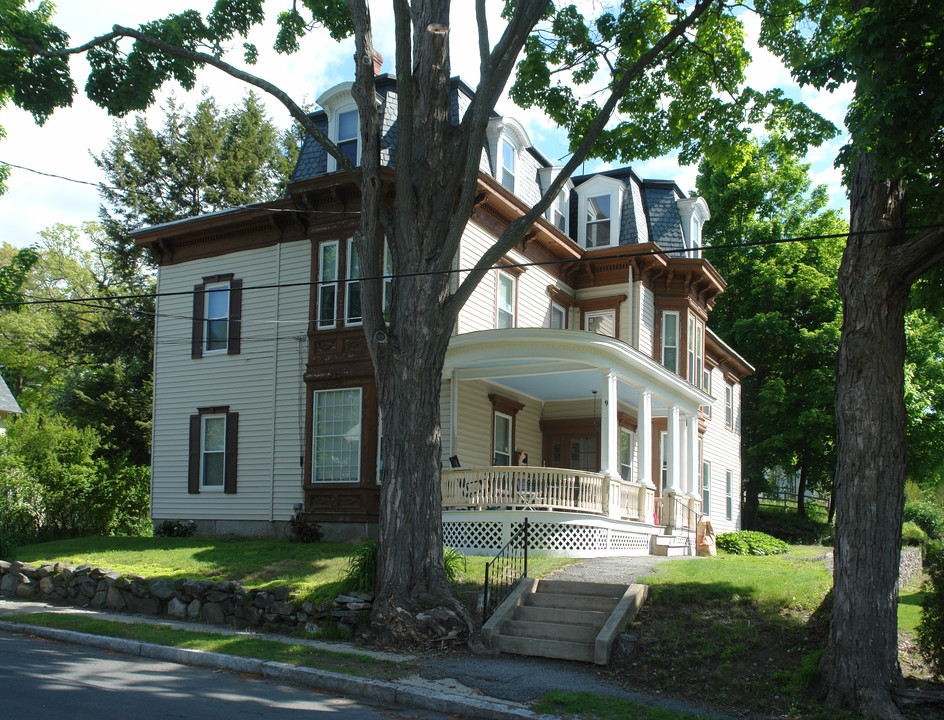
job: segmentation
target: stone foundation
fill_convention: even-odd
[[[237,582],[219,582],[185,579],[149,579],[136,575],[124,575],[86,564],[75,567],[60,563],[35,566],[0,560],[0,594],[21,599],[146,615],[205,621],[212,624],[281,632],[305,631],[319,633],[325,624],[335,626],[345,635],[353,634],[359,621],[371,607],[372,593],[354,593],[315,605],[309,602],[297,603],[294,589],[287,586],[270,589],[249,589]]]

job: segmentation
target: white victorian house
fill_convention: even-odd
[[[698,519],[708,517],[717,531],[736,529],[740,521],[740,382],[753,368],[709,328],[710,310],[726,283],[701,253],[701,226],[711,214],[703,199],[686,196],[672,181],[644,180],[628,168],[573,178],[534,229],[480,284],[460,314],[443,368],[441,406],[443,448],[442,497],[445,543],[469,553],[492,553],[527,516],[535,548],[570,555],[645,554],[666,543],[687,543]],[[200,532],[277,533],[298,505],[334,539],[370,535],[379,517],[378,452],[381,433],[396,433],[380,423],[373,374],[361,327],[357,254],[351,239],[358,222],[359,191],[310,137],[304,144],[285,199],[140,230],[135,240],[150,250],[160,265],[156,329],[152,489],[152,517],[195,519]],[[512,118],[496,116],[490,125],[479,177],[480,200],[470,220],[454,267],[469,268],[508,224],[536,201],[557,172]],[[349,83],[325,92],[312,118],[357,162],[360,153]],[[396,81],[385,74],[377,79],[377,100],[384,123],[383,161],[396,163]],[[453,82],[453,115],[458,120],[472,92],[459,80]]]

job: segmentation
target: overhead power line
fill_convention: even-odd
[[[311,287],[323,284],[344,284],[352,282],[379,281],[448,274],[453,275],[473,272],[476,268],[457,268],[443,270],[414,272],[320,281],[316,280],[287,283],[275,283],[242,287],[242,292],[300,287]],[[0,307],[14,307],[38,305],[77,304],[95,302],[107,302],[181,296],[191,296],[197,291],[191,290],[98,296],[93,297],[27,300],[13,303],[0,303]],[[589,257],[515,263],[490,266],[486,271],[513,268],[523,268],[562,265],[594,261],[623,259],[656,255],[684,255],[693,251],[690,247],[666,250],[660,249]],[[887,233],[888,229],[824,234],[719,245],[705,245],[698,249],[703,252],[728,251],[739,249],[831,239],[844,238],[851,234],[860,235]],[[944,227],[944,223],[900,227],[899,231],[928,229]]]

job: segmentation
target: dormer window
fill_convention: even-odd
[[[562,191],[558,196],[552,205],[550,211],[550,220],[554,226],[566,234],[567,230],[567,198],[568,192]]]
[[[520,167],[521,153],[532,144],[522,125],[509,117],[495,117],[490,120],[486,133],[488,150],[487,151],[490,158],[492,175],[503,187],[512,192],[520,193],[526,183]],[[517,181],[522,177],[522,183]]]
[[[337,144],[340,150],[345,154],[352,164],[357,165],[359,160],[358,147],[359,127],[357,110],[343,112],[338,115],[338,121]]]
[[[602,175],[598,175],[583,183],[576,188],[579,224],[578,231],[578,243],[588,250],[599,248],[618,246],[620,237],[620,214],[625,186],[620,180]]]
[[[573,182],[568,179],[554,200],[545,212],[545,218],[555,227],[566,235],[569,234],[569,202],[573,188]],[[550,188],[562,168],[549,166],[538,169],[538,178],[541,192],[545,193]]]
[[[515,147],[504,137],[501,142],[502,149],[501,158],[501,184],[507,189],[514,192],[515,188],[515,178],[516,158],[517,152]]]
[[[704,199],[700,197],[692,197],[676,201],[676,205],[679,213],[685,248],[689,249],[688,257],[701,258],[702,236],[702,228],[704,223],[710,219],[710,211]]]
[[[612,214],[611,209],[610,195],[601,195],[588,198],[586,205],[587,212],[586,219],[586,245],[588,249],[610,245],[610,235]]]

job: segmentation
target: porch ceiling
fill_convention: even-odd
[[[482,331],[455,336],[451,341],[446,357],[444,374],[447,378],[455,370],[460,380],[481,379],[542,401],[588,400],[595,389],[602,399],[603,374],[611,370],[617,373],[619,401],[638,408],[640,390],[647,388],[652,392],[652,408],[655,415],[665,414],[673,403],[691,413],[712,400],[709,396],[621,341],[589,332],[539,328]]]

